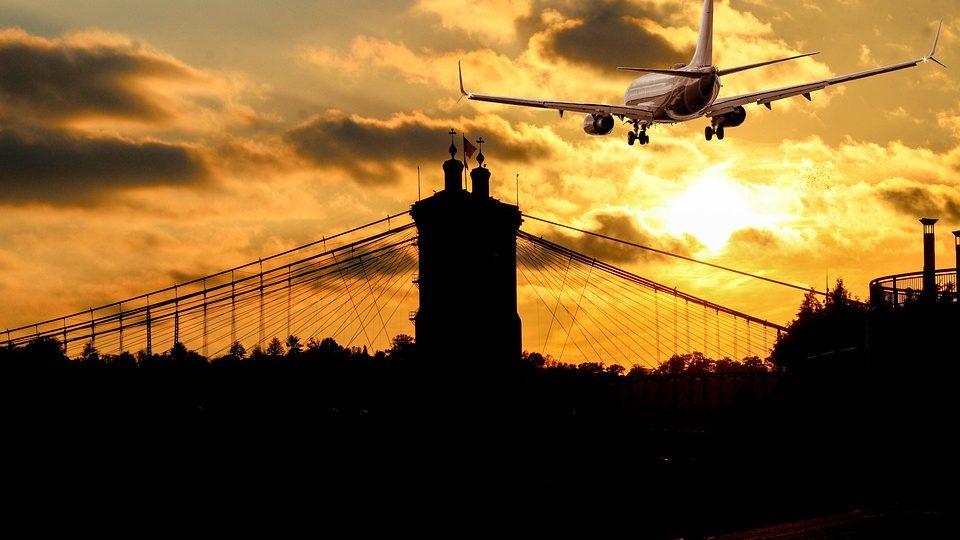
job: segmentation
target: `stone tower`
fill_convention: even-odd
[[[414,204],[410,211],[418,230],[419,264],[419,308],[414,319],[418,352],[429,361],[474,360],[496,362],[506,362],[519,359],[521,354],[521,323],[517,310],[516,235],[522,220],[518,207],[500,202],[489,195],[490,172],[483,164],[482,144],[477,160],[480,165],[469,173],[475,190],[471,193],[462,188],[464,163],[456,159],[457,148],[452,141],[449,150],[451,158],[444,163],[444,190]]]

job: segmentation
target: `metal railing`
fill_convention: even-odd
[[[901,307],[907,304],[920,301],[925,298],[923,287],[923,271],[917,271],[876,278],[870,282],[870,293],[871,303],[875,305],[888,305],[894,307]],[[955,267],[949,269],[940,269],[935,271],[935,280],[937,289],[931,299],[937,302],[957,302],[957,272]]]

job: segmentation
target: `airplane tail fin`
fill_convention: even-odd
[[[704,0],[703,10],[702,12],[698,39],[696,49],[693,57],[689,65],[693,67],[706,67],[712,65],[713,20],[714,0]]]

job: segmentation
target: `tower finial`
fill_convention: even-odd
[[[478,146],[479,144],[479,149],[477,159],[478,164],[482,166],[485,159],[485,158],[482,152],[482,146],[485,141],[483,140],[482,136],[477,139]]]
[[[453,129],[451,128],[448,134],[451,136],[451,144],[448,150],[451,156],[451,159],[455,158],[457,151],[454,141],[454,136],[458,133]]]

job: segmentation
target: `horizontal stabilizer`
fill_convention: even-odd
[[[616,69],[623,71],[640,72],[661,74],[692,78],[700,78],[705,74],[697,71],[690,71],[667,69],[641,68],[637,67],[619,67]]]
[[[815,52],[807,53],[786,58],[779,59],[762,62],[726,69],[719,70],[717,75],[721,76],[734,73],[748,70],[766,66],[778,63],[801,58],[819,54],[819,50]]]

